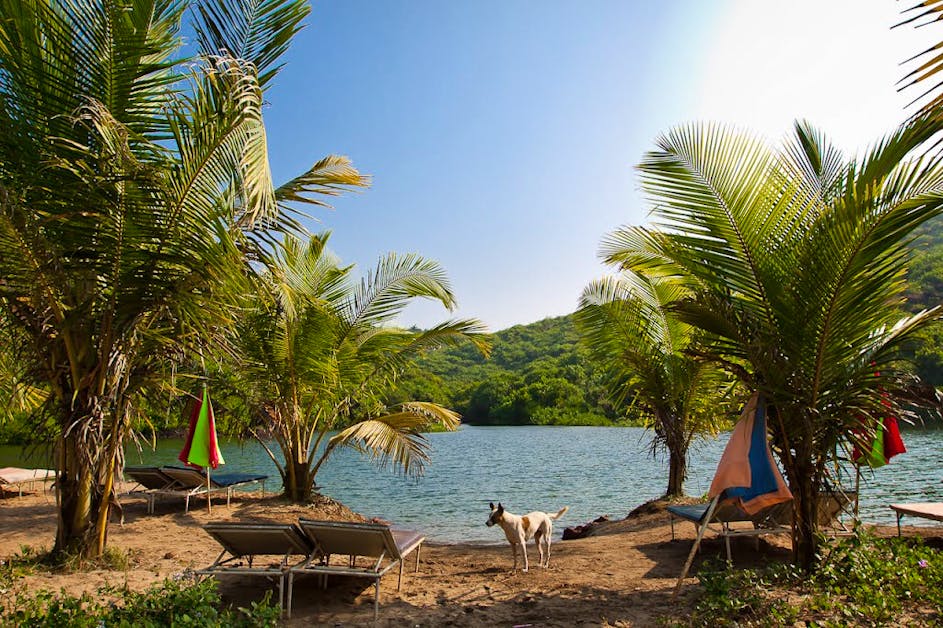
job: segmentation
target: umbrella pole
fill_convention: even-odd
[[[856,471],[855,484],[855,496],[853,522],[854,529],[857,529],[859,524],[859,513],[861,469],[859,463],[854,466]]]
[[[206,469],[207,491],[207,502],[208,514],[211,514],[211,481],[210,477],[211,471],[211,467],[207,466]]]

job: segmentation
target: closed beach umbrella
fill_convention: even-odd
[[[765,399],[757,392],[750,399],[733,431],[716,470],[708,495],[712,497],[722,496],[733,501],[745,512],[752,515],[770,506],[794,499],[773,457],[767,438],[767,409]]]
[[[855,465],[855,495],[854,516],[857,525],[859,510],[859,498],[861,471],[862,465],[875,469],[888,464],[893,457],[907,451],[902,439],[897,418],[887,414],[883,419],[879,419],[874,422],[874,435],[870,443],[860,447],[857,442],[854,446],[852,454],[852,460]],[[858,428],[857,432],[860,436],[864,436],[864,430]],[[889,402],[884,401],[884,406],[890,406]]]
[[[207,502],[209,512],[211,509],[210,488],[210,470],[216,468],[221,464],[226,464],[219,448],[213,411],[207,387],[204,386],[201,398],[194,403],[191,413],[189,428],[185,444],[178,457],[180,461],[190,466],[206,470],[208,498]]]

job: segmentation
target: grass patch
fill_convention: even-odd
[[[691,616],[682,625],[699,626],[783,626],[803,622],[808,625],[827,626],[859,625],[863,626],[940,625],[943,621],[943,556],[940,551],[928,546],[920,539],[877,538],[862,529],[856,536],[823,543],[819,569],[812,575],[802,573],[790,565],[777,565],[759,570],[733,570],[718,562],[703,568],[698,576],[705,591]]]
[[[259,603],[253,602],[249,607],[221,608],[216,579],[209,579],[198,582],[190,583],[167,580],[140,593],[117,587],[102,587],[96,596],[85,594],[76,598],[61,592],[40,591],[35,593],[18,592],[11,595],[5,589],[0,600],[0,627],[7,628],[32,626],[80,628],[121,627],[162,628],[168,626],[180,628],[276,626],[280,613],[279,608],[271,603],[271,592]]]
[[[260,603],[253,602],[247,607],[223,608],[218,592],[218,583],[214,578],[197,582],[169,579],[142,592],[135,592],[126,587],[107,586],[99,588],[96,595],[71,596],[63,590],[57,593],[45,590],[31,591],[21,582],[23,577],[40,573],[70,573],[94,569],[129,571],[136,559],[131,552],[109,547],[101,557],[92,560],[69,557],[55,559],[44,549],[21,546],[19,553],[0,562],[0,628],[25,626],[74,628],[131,627],[155,628],[169,626],[180,628],[276,626],[281,610],[271,602],[271,591]]]

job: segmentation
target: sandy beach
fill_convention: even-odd
[[[651,626],[666,618],[685,616],[698,595],[697,578],[688,578],[677,600],[670,596],[694,535],[691,524],[677,525],[678,540],[672,541],[668,516],[659,502],[640,509],[625,519],[599,525],[592,537],[565,541],[558,540],[563,527],[585,522],[558,521],[549,569],[536,568],[536,548],[530,547],[532,567],[529,573],[511,572],[511,552],[500,530],[495,529],[495,545],[446,545],[427,543],[422,547],[419,573],[407,571],[401,591],[397,591],[395,569],[381,584],[380,626]],[[68,574],[39,574],[26,576],[24,584],[32,590],[44,589],[73,593],[92,592],[105,583],[143,589],[153,583],[211,564],[219,552],[219,546],[200,527],[217,520],[295,522],[300,516],[336,520],[363,520],[342,505],[323,497],[310,506],[291,505],[275,495],[239,494],[228,509],[224,498],[214,500],[212,515],[207,513],[205,499],[198,498],[188,514],[184,514],[182,500],[159,501],[156,513],[148,516],[143,499],[123,499],[124,524],[111,524],[109,546],[128,553],[131,565],[127,571],[97,571]],[[367,580],[333,577],[326,590],[319,589],[313,577],[296,581],[293,617],[285,625],[373,625],[373,586]],[[52,546],[55,532],[54,496],[38,492],[24,495],[8,494],[0,502],[0,557],[7,558],[28,545],[35,550]],[[757,549],[752,539],[735,539],[734,558],[737,568],[789,559],[788,538],[766,536]],[[275,587],[258,578],[225,578],[219,587],[225,601],[244,605]],[[723,556],[723,544],[709,535],[694,566],[694,572],[702,560]],[[484,525],[483,519],[468,525]]]

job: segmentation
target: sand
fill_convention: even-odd
[[[558,520],[549,568],[536,568],[536,548],[530,545],[531,570],[511,572],[512,556],[500,530],[495,529],[495,545],[444,545],[428,543],[422,547],[419,573],[407,569],[401,592],[397,590],[395,569],[381,583],[380,619],[373,624],[373,585],[367,580],[333,577],[325,591],[311,577],[295,583],[293,616],[285,625],[476,626],[652,626],[667,618],[685,616],[700,593],[696,578],[687,578],[678,599],[671,595],[694,536],[692,524],[677,524],[678,540],[673,540],[663,502],[641,508],[626,519],[598,525],[592,537],[564,541],[558,540],[563,527],[585,522]],[[123,499],[124,524],[111,523],[108,546],[129,553],[131,565],[127,571],[96,571],[66,574],[41,573],[25,577],[25,584],[32,590],[45,589],[72,593],[93,592],[106,583],[142,589],[153,583],[211,564],[221,549],[200,527],[211,520],[296,522],[300,516],[337,520],[363,519],[327,497],[309,506],[291,505],[275,495],[262,498],[258,493],[238,495],[228,509],[224,498],[215,498],[212,513],[208,515],[204,498],[197,498],[190,512],[184,515],[182,499],[159,501],[156,513],[148,516],[143,499]],[[47,492],[0,498],[0,557],[7,558],[28,545],[35,550],[52,546],[55,533],[54,498]],[[789,559],[788,538],[766,536],[758,545],[750,538],[734,539],[734,562],[739,567]],[[220,590],[225,601],[243,606],[275,586],[260,578],[229,577],[222,580]],[[705,558],[723,557],[723,542],[708,536],[694,565],[694,572]]]

